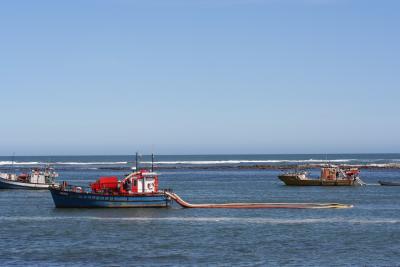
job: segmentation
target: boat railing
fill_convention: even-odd
[[[60,185],[60,189],[63,191],[78,192],[85,192],[89,193],[91,190],[91,188],[87,186],[76,185],[72,185],[63,183],[63,184]]]
[[[89,186],[83,186],[79,185],[67,184],[65,182],[58,186],[58,188],[62,191],[72,192],[83,193],[96,193],[94,192],[93,192],[91,187]],[[164,189],[159,189],[158,192],[154,192],[157,193],[173,193],[173,191],[171,188],[168,188]],[[106,188],[102,188],[103,192],[101,193],[106,193],[110,195],[116,194],[116,192],[112,190],[109,190],[109,192],[107,192]],[[124,194],[121,195],[131,195],[126,193]],[[118,194],[121,194],[119,191]]]

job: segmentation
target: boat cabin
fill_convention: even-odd
[[[327,181],[338,180],[338,179],[343,180],[352,180],[358,177],[359,171],[357,168],[342,169],[336,166],[329,166],[331,167],[327,167],[321,168],[321,174],[320,179],[323,180]]]
[[[124,191],[128,193],[146,193],[157,192],[158,190],[158,178],[157,173],[153,172],[149,172],[144,170],[141,171],[133,173],[124,178],[121,182],[122,187],[123,191],[121,190],[119,191],[123,192]]]
[[[338,178],[338,169],[333,167],[326,167],[321,169],[321,176],[320,176],[322,180],[334,180]]]
[[[124,178],[120,181],[118,181],[118,178],[114,176],[108,177],[102,177],[95,182],[90,185],[93,193],[103,193],[126,194],[140,194],[158,192],[158,174],[154,172],[150,172],[146,170],[139,170],[141,171],[131,173]]]
[[[41,184],[45,184],[46,182],[44,173],[41,172],[37,169],[33,170],[32,170],[29,181],[31,183]]]

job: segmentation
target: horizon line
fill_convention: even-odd
[[[344,153],[242,153],[231,153],[225,154],[225,153],[195,154],[154,154],[156,156],[228,156],[237,155],[237,156],[241,155],[245,156],[254,155],[360,155],[383,154],[400,154],[400,152],[370,152],[372,153],[364,152],[346,152]],[[62,155],[64,154],[48,155],[17,155],[0,155],[0,157],[42,157],[46,156],[51,157],[73,157],[80,156],[84,157],[97,156],[135,156],[135,154],[68,154]],[[151,156],[152,154],[145,154],[139,152],[139,155],[143,156]]]

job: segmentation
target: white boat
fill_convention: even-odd
[[[32,190],[43,189],[47,189],[51,186],[55,186],[59,185],[55,182],[55,178],[59,175],[51,168],[47,166],[44,170],[36,169],[32,170],[30,174],[22,174],[18,175],[9,173],[0,173],[0,189],[28,189]]]

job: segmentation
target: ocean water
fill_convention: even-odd
[[[184,199],[192,203],[216,202],[336,202],[353,204],[355,208],[332,210],[281,210],[277,209],[255,210],[203,209],[183,209],[176,205],[166,209],[55,209],[49,191],[0,190],[0,265],[5,266],[173,266],[181,265],[218,266],[400,266],[400,187],[384,187],[377,184],[378,180],[400,181],[400,168],[362,169],[362,179],[369,185],[361,187],[286,187],[277,178],[280,170],[235,168],[242,165],[269,164],[298,164],[330,161],[339,164],[389,165],[400,161],[400,154],[340,155],[254,155],[166,156],[156,156],[161,188],[171,188]],[[133,164],[134,156],[80,156],[50,157],[15,157],[16,164],[11,166],[11,157],[0,157],[0,171],[26,171],[33,167],[51,162],[60,175],[59,181],[65,180],[73,184],[86,185],[100,176],[125,174]],[[313,175],[318,176],[318,170],[310,170]],[[143,157],[142,161],[149,163],[149,157]]]

